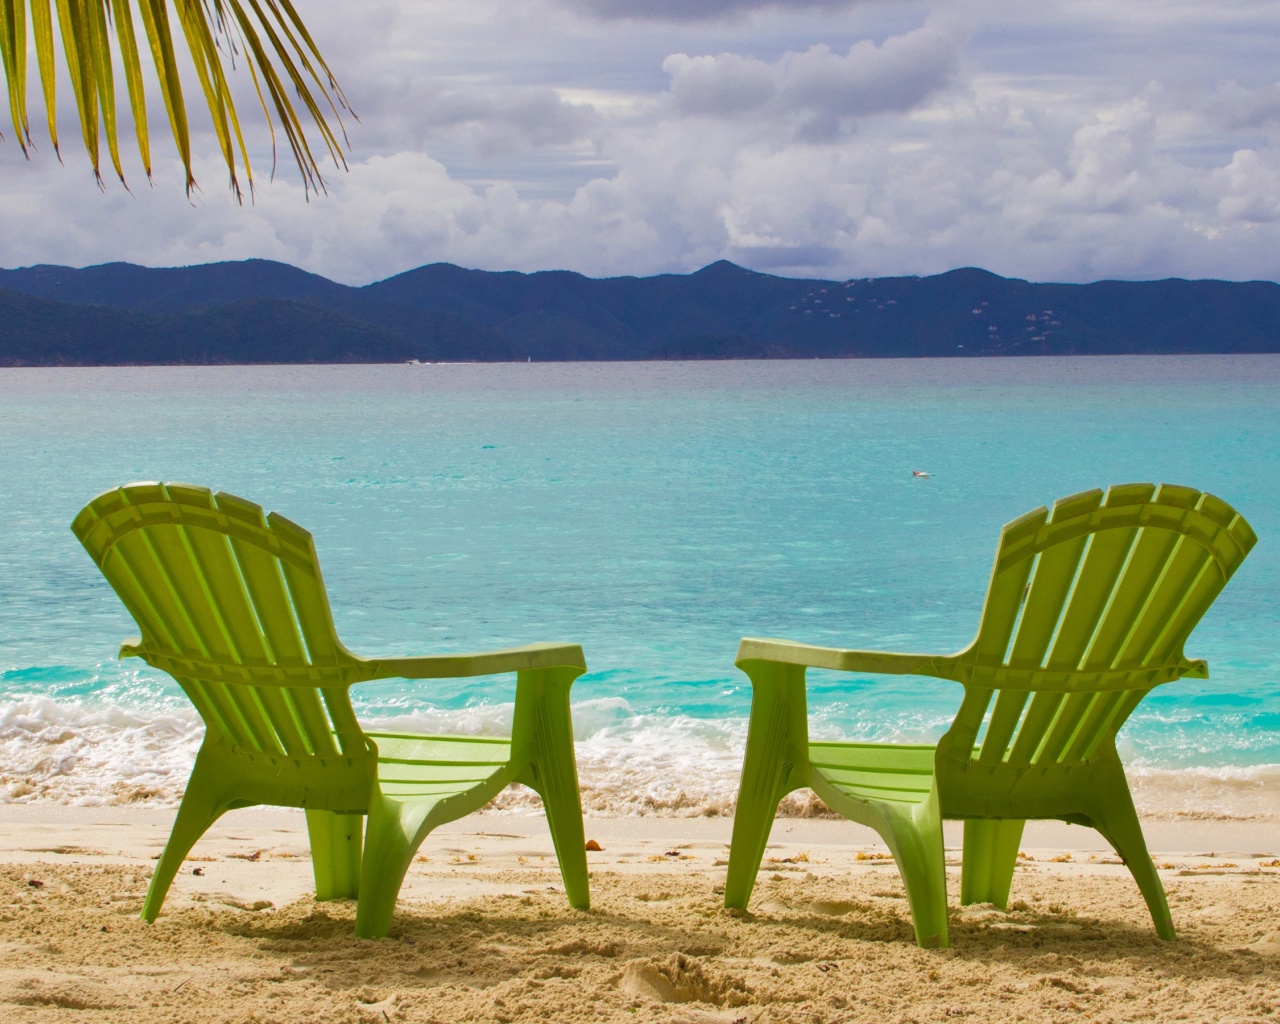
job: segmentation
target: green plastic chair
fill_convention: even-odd
[[[589,907],[587,864],[569,706],[570,684],[587,669],[578,645],[539,644],[487,653],[367,660],[354,655],[338,641],[311,534],[288,520],[232,495],[184,485],[143,482],[103,493],[82,510],[71,527],[137,622],[142,640],[121,647],[120,657],[135,656],[176,678],[205,721],[206,732],[172,830],[151,881],[141,917],[154,922],[177,870],[197,839],[227,810],[258,804],[305,808],[318,900],[358,897],[356,934],[376,938],[387,934],[400,886],[416,850],[433,828],[477,810],[513,782],[522,782],[541,794],[570,906]],[[516,672],[514,725],[510,738],[365,732],[353,714],[348,691],[353,683],[390,678],[427,679],[468,677]]]
[[[1244,517],[1218,498],[1182,486],[1131,484],[1076,494],[1023,516],[1004,527],[976,639],[954,655],[934,656],[823,648],[777,640],[743,638],[736,663],[752,680],[753,698],[725,889],[725,907],[746,908],[781,797],[807,786],[842,816],[874,828],[887,843],[904,880],[919,945],[949,945],[942,819],[964,819],[961,903],[989,902],[1005,909],[1025,819],[1057,819],[1096,828],[1123,858],[1145,898],[1160,938],[1175,938],[1165,894],[1145,843],[1115,743],[1116,732],[1151,688],[1183,677],[1208,678],[1207,663],[1183,656],[1185,639],[1257,541]],[[857,672],[928,676],[962,683],[965,696],[954,722],[936,746],[809,741],[805,667]]]

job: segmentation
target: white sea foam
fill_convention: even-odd
[[[0,802],[47,800],[79,805],[121,804],[143,801],[175,803],[180,797],[205,729],[194,710],[174,709],[155,714],[114,704],[87,705],[37,697],[0,704]]]
[[[158,805],[177,804],[204,731],[195,710],[165,707],[151,710],[105,703],[89,704],[34,697],[0,704],[0,802],[50,801],[81,806],[145,802]],[[620,697],[585,701],[572,706],[583,807],[588,814],[683,817],[732,815],[747,730],[746,718],[703,719],[690,716],[637,713]],[[1280,820],[1280,764],[1239,767],[1170,769],[1138,765],[1128,770],[1136,802],[1144,814],[1164,818],[1222,818]],[[422,709],[406,714],[366,717],[366,723],[375,730],[502,735],[511,730],[511,704],[479,704],[459,709]],[[515,786],[494,800],[494,809],[535,812],[540,805],[535,793]],[[811,792],[799,791],[785,801],[781,812],[789,817],[829,814]]]

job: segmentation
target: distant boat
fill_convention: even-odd
[[[930,473],[926,471],[917,470],[913,470],[912,473],[913,477],[919,478],[926,479],[930,478]]]

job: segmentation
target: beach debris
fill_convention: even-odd
[[[29,887],[36,888],[42,888],[45,884],[42,880],[34,879],[29,879],[27,883]]]
[[[199,867],[195,867],[192,871],[193,876],[201,877],[205,874],[203,868]]]
[[[264,851],[260,849],[250,854],[245,854],[233,853],[227,854],[228,858],[240,859],[251,862],[256,862],[260,860]]]
[[[603,852],[604,848],[594,839],[588,839],[585,844],[585,850],[591,852]]]

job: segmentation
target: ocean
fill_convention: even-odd
[[[1251,521],[1260,542],[1188,642],[1187,655],[1209,660],[1211,680],[1174,682],[1145,699],[1120,735],[1139,805],[1147,814],[1280,818],[1280,356],[259,367],[0,369],[0,801],[177,802],[203,731],[197,715],[167,676],[114,653],[137,630],[67,527],[80,507],[100,491],[134,480],[185,481],[235,493],[282,513],[313,532],[341,638],[366,656],[478,650],[545,640],[581,642],[591,669],[572,690],[584,806],[596,813],[712,815],[731,812],[751,695],[732,658],[742,635],[775,636],[834,646],[949,653],[973,637],[1001,524],[1073,491],[1131,481],[1177,482],[1217,493]],[[938,738],[959,706],[961,687],[943,681],[811,673],[812,732],[815,736],[917,741]],[[498,734],[510,719],[511,686],[493,681],[383,682],[352,691],[359,716],[380,726]],[[530,794],[509,790],[500,807],[531,807]],[[813,803],[798,797],[787,811],[810,814]]]

